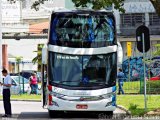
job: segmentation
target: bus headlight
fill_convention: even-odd
[[[51,92],[50,94],[55,97],[59,98],[63,98],[65,95],[54,92]]]
[[[112,106],[112,101],[110,102],[108,102],[105,107]]]
[[[105,107],[114,106],[116,106],[116,102],[115,101],[111,101],[107,103]]]
[[[100,96],[104,99],[107,99],[113,97],[115,97],[116,93],[115,95],[115,92],[111,92],[113,93],[110,93],[102,95]]]

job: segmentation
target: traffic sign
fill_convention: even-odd
[[[144,70],[143,68],[144,75],[143,73],[144,77],[144,96],[145,110],[147,110],[147,103],[146,88],[146,78],[145,80],[146,76],[146,72],[145,61],[144,63],[145,59],[145,52],[147,52],[150,48],[150,38],[149,31],[148,27],[147,27],[143,25],[142,25],[138,27],[136,31],[136,35],[137,47],[138,50],[143,53],[143,66]]]
[[[131,57],[132,51],[132,46],[131,42],[127,42],[127,56],[130,57]]]
[[[147,27],[143,25],[139,26],[136,30],[136,35],[137,49],[140,50],[138,51],[143,53],[143,44],[144,44],[144,52],[147,52],[150,48],[150,36],[148,27]],[[144,39],[144,43],[143,43],[143,39]]]

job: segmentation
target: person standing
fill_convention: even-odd
[[[5,113],[2,117],[11,117],[12,113],[11,108],[10,95],[11,97],[10,90],[10,89],[12,82],[10,75],[9,75],[7,70],[5,68],[4,70],[3,68],[2,73],[5,78],[4,77],[4,82],[2,83],[0,83],[3,87],[3,101]]]
[[[32,73],[31,77],[30,78],[30,84],[31,90],[31,94],[38,94],[38,85],[36,73]]]
[[[121,68],[120,67],[117,75],[118,80],[118,84],[119,88],[118,94],[122,94],[120,93],[124,94],[123,86],[124,78],[124,73],[123,73]]]

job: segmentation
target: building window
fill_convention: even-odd
[[[155,13],[149,13],[149,25],[154,26],[160,25],[160,17]]]
[[[122,14],[120,15],[121,21],[121,26],[124,27],[131,27],[134,26],[132,27],[138,26],[144,22],[145,18],[145,14],[143,13],[133,13],[129,14]]]

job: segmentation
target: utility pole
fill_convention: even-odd
[[[143,49],[143,63],[144,67],[143,65],[144,69],[144,107],[146,112],[147,110],[147,101],[146,88],[146,73],[145,60],[145,46],[144,39],[145,41],[144,37],[144,33],[142,33]]]
[[[0,82],[2,82],[2,72],[1,74],[2,68],[2,3],[1,5],[2,1],[3,0],[0,0]]]
[[[138,51],[143,53],[143,58],[144,72],[144,107],[147,112],[147,97],[146,92],[147,94],[146,87],[146,81],[145,77],[146,79],[146,75],[145,60],[145,54],[150,48],[150,35],[149,28],[143,25],[139,26],[136,30],[136,35],[137,49],[140,50]]]

